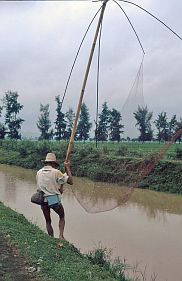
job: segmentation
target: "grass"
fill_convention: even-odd
[[[0,201],[0,235],[4,237],[8,240],[8,245],[11,245],[16,251],[16,263],[21,255],[24,259],[24,263],[26,260],[26,266],[29,270],[33,269],[33,280],[50,281],[91,281],[89,280],[98,281],[146,281],[146,271],[142,272],[137,265],[132,267],[127,264],[125,260],[121,261],[119,257],[111,261],[111,251],[104,248],[100,245],[94,250],[84,255],[79,252],[73,245],[63,240],[63,247],[58,247],[59,240],[49,236],[46,234],[35,225],[27,221],[27,219],[21,214],[19,214],[7,207],[5,207]],[[15,276],[15,272],[7,271],[3,280],[7,281],[12,280],[12,276]],[[156,279],[155,275],[149,279],[155,281]],[[128,277],[128,272],[130,272],[130,277]],[[6,267],[8,270],[8,266],[6,263]]]
[[[113,263],[111,263],[105,249],[98,249],[94,252],[84,256],[72,245],[65,241],[62,248],[57,247],[58,240],[48,236],[44,233],[36,226],[28,222],[23,215],[20,215],[0,203],[0,232],[8,238],[10,243],[16,247],[33,268],[41,271],[36,273],[44,281],[53,281],[57,280],[62,281],[85,281],[90,280],[101,281],[99,280],[112,281],[116,280],[123,281],[128,280],[125,276],[126,265],[118,260]],[[138,165],[162,148],[162,144],[154,143],[148,143],[144,144],[136,143],[115,144],[115,143],[102,144],[96,149],[94,143],[76,143],[74,147],[74,152],[72,156],[72,169],[77,176],[87,176],[94,180],[118,182],[127,181],[128,177],[131,181],[131,176],[135,179]],[[67,143],[52,142],[14,141],[5,140],[0,142],[0,163],[21,166],[26,168],[39,169],[41,166],[41,159],[44,159],[47,152],[54,152],[62,163],[66,156]],[[140,183],[142,188],[148,188],[160,191],[182,194],[182,189],[180,177],[182,166],[182,160],[181,145],[175,144],[168,150],[164,160],[160,161],[153,172]],[[134,276],[131,280],[146,280],[145,273],[141,273],[141,279],[137,274],[138,270],[133,268]],[[151,280],[157,280],[154,276]]]
[[[157,191],[161,191],[173,193],[182,194],[182,188],[179,175],[182,168],[182,145],[178,144],[172,144],[166,152],[164,156],[149,172],[146,176],[140,177],[141,171],[145,169],[148,163],[153,164],[153,156],[157,154],[164,146],[164,144],[154,143],[141,143],[137,142],[127,143],[99,143],[98,149],[93,142],[83,143],[75,142],[71,160],[71,168],[74,176],[87,177],[95,181],[99,181],[117,183],[125,185],[129,185],[132,183],[137,183],[137,186],[141,188],[149,188]],[[0,142],[0,163],[19,166],[32,169],[38,169],[42,167],[41,159],[44,159],[47,152],[54,152],[62,165],[60,168],[63,169],[63,162],[65,158],[68,144],[66,142],[48,141],[24,141],[2,140]]]
[[[98,264],[94,263],[89,258],[84,256],[71,244],[67,242],[63,242],[63,247],[59,248],[58,246],[58,239],[50,237],[42,231],[35,225],[29,223],[23,215],[19,214],[0,203],[0,231],[4,236],[8,238],[9,242],[18,249],[19,253],[25,257],[31,267],[38,269],[37,276],[46,281],[53,281],[57,280],[62,281],[85,281],[90,280],[99,281],[103,280],[108,281],[115,281],[117,280],[124,281],[127,279],[119,279],[119,277],[115,277],[113,273],[108,269]]]
[[[125,277],[125,271],[130,268],[125,262],[121,262],[119,258],[115,259],[112,263],[111,260],[111,251],[105,248],[102,248],[102,246],[99,246],[98,248],[93,251],[89,252],[87,256],[89,257],[87,258],[93,262],[91,263],[93,263],[107,269],[114,277],[121,281],[125,281],[129,280]]]
[[[145,281],[149,280],[152,281],[156,281],[157,279],[157,274],[153,273],[149,278],[147,271],[147,269],[146,265],[142,271],[140,268],[139,263],[137,263],[133,266],[131,266],[127,264],[125,258],[122,262],[120,258],[121,257],[118,257],[111,261],[111,253],[112,251],[102,247],[100,244],[99,247],[93,251],[92,251],[87,255],[90,260],[95,264],[100,265],[110,271],[111,273],[117,280],[122,281]]]

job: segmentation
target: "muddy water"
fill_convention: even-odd
[[[99,244],[112,250],[113,257],[119,256],[126,259],[127,262],[132,265],[138,264],[138,269],[143,271],[146,265],[146,272],[147,280],[150,280],[151,274],[157,273],[157,281],[182,281],[182,196],[178,196],[159,193],[148,191],[136,190],[132,195],[129,201],[112,210],[105,212],[93,214],[87,213],[85,209],[92,211],[98,211],[100,205],[103,212],[104,209],[110,209],[117,204],[120,203],[121,187],[105,184],[95,184],[88,180],[75,178],[74,181],[75,194],[83,205],[81,206],[71,190],[67,185],[62,201],[65,209],[66,217],[65,237],[83,252],[97,248]],[[23,213],[29,220],[38,225],[45,231],[45,225],[42,213],[39,206],[30,203],[30,196],[36,190],[35,175],[34,171],[19,168],[0,165],[0,201],[18,212]],[[58,217],[53,213],[53,224],[55,231],[55,236],[58,236]]]

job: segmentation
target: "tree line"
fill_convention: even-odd
[[[163,141],[169,141],[173,135],[177,130],[182,128],[182,117],[178,121],[176,115],[173,115],[171,119],[168,120],[167,113],[163,112],[159,113],[156,119],[152,121],[153,113],[148,110],[147,106],[138,106],[137,110],[133,114],[136,121],[136,126],[139,131],[139,137],[136,139],[142,142],[156,140],[160,142]],[[36,124],[40,132],[39,140],[49,140],[53,139],[58,140],[66,140],[70,137],[75,115],[73,109],[71,108],[65,113],[62,112],[62,105],[60,95],[55,97],[56,107],[56,118],[53,124],[50,119],[50,115],[49,104],[40,104],[40,113]],[[0,106],[0,116],[1,118],[3,109],[5,110],[4,123],[0,121],[0,139],[4,139],[6,137],[12,139],[21,139],[21,129],[22,123],[26,121],[18,116],[23,108],[23,105],[18,102],[19,95],[17,92],[9,91],[4,94],[2,101],[2,106]],[[122,140],[122,135],[124,132],[124,124],[122,124],[122,117],[120,112],[114,108],[109,109],[107,102],[103,102],[101,111],[98,116],[98,122],[95,121],[94,138],[98,141],[116,141],[118,142]],[[83,141],[90,139],[90,132],[93,124],[90,121],[90,116],[89,109],[84,102],[81,107],[80,115],[76,131],[75,138],[76,140]],[[152,123],[154,124],[157,133],[154,136],[154,129],[152,129]],[[181,135],[177,140],[181,141]],[[126,140],[130,140],[129,135]]]

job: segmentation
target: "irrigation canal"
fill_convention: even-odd
[[[144,270],[146,265],[147,281],[153,273],[157,274],[157,281],[180,281],[182,278],[182,196],[179,196],[143,190],[135,190],[130,199],[126,204],[122,204],[116,208],[110,211],[92,214],[85,211],[78,202],[71,189],[67,186],[64,193],[62,201],[65,209],[66,219],[65,235],[66,239],[72,243],[83,252],[92,250],[100,245],[104,248],[112,249],[112,256],[115,257],[119,256],[126,259],[127,263],[133,265],[138,264],[138,269]],[[45,224],[40,207],[35,205],[30,202],[31,195],[36,190],[35,171],[4,165],[0,165],[0,201],[18,212],[23,214],[29,220],[36,224],[45,231]],[[114,185],[98,183],[94,183],[86,179],[78,178],[74,178],[74,187],[77,195],[80,192],[79,200],[91,206],[95,206],[96,201],[103,208],[106,203],[106,209],[115,202],[121,191],[121,187]],[[58,236],[58,217],[53,213],[52,215],[55,232],[55,236]],[[113,191],[103,193],[105,187]],[[94,185],[94,192],[90,193],[89,191]]]

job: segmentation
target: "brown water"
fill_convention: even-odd
[[[83,252],[96,248],[100,245],[112,250],[113,257],[119,256],[126,259],[129,264],[134,265],[138,263],[138,269],[144,270],[146,265],[147,281],[151,280],[150,277],[153,272],[157,274],[157,281],[182,281],[182,196],[178,196],[142,190],[135,190],[128,202],[110,211],[94,214],[87,213],[80,205],[69,187],[67,186],[62,200],[65,209],[66,217],[65,237],[78,248]],[[26,170],[21,168],[0,165],[0,200],[10,207],[18,212],[22,213],[31,221],[39,226],[45,231],[45,222],[40,207],[35,205],[30,202],[30,197],[36,189],[35,172],[30,170]],[[74,187],[79,196],[89,207],[98,209],[99,204],[103,208],[105,203],[106,209],[114,205],[121,192],[121,187],[114,185],[100,183],[96,184],[86,179],[74,178]],[[58,218],[56,214],[52,213],[55,236],[58,236]],[[102,188],[106,188],[104,194]]]

